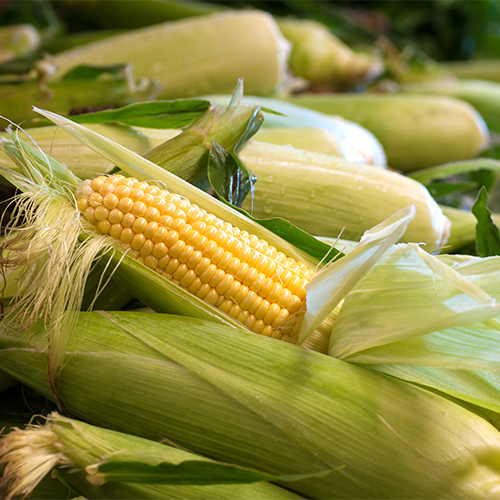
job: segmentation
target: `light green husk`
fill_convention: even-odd
[[[293,45],[290,57],[290,68],[295,76],[300,77],[314,84],[323,83],[329,83],[338,87],[353,86],[357,84],[369,81],[380,75],[383,70],[383,65],[380,59],[375,57],[353,51],[335,35],[329,31],[327,27],[321,23],[313,20],[286,18],[277,18],[278,26],[283,34]]]
[[[286,101],[326,113],[342,117],[360,124],[374,134],[383,146],[387,156],[389,167],[408,172],[454,161],[469,159],[475,156],[489,145],[489,133],[483,119],[476,109],[464,101],[445,96],[398,94],[366,94],[343,93],[344,94],[300,95],[286,98]]]
[[[500,82],[500,64],[498,59],[479,59],[475,60],[457,61],[442,62],[441,65],[455,76],[462,79],[473,79]]]
[[[40,47],[41,41],[41,36],[37,29],[32,24],[24,24],[20,25],[13,25],[0,27],[0,64],[18,57],[26,56],[34,52]]]
[[[359,240],[362,234],[400,209],[412,204],[416,207],[416,217],[409,225],[401,241],[423,243],[429,252],[445,244],[450,229],[449,221],[424,187],[419,183],[392,171],[340,161],[330,156],[312,153],[285,146],[270,145],[254,141],[244,149],[240,157],[249,170],[258,176],[253,199],[247,198],[243,206],[248,210],[253,209],[253,215],[259,218],[282,217],[312,234],[330,237],[341,237],[352,240]]]
[[[500,434],[481,418],[450,402],[423,390],[350,364],[292,345],[225,327],[213,322],[155,314],[154,313],[80,313],[77,334],[67,347],[59,384],[60,396],[71,413],[94,424],[156,440],[165,437],[170,442],[211,458],[253,468],[271,474],[292,474],[341,468],[323,477],[287,483],[287,487],[308,497],[345,499],[426,498],[446,499],[495,498],[500,484]],[[3,367],[22,381],[48,397],[53,397],[47,381],[47,335],[32,335],[41,331],[42,325],[38,324],[26,331],[0,335],[0,360]]]
[[[172,466],[209,465],[217,465],[215,462],[188,452],[145,439],[96,427],[61,416],[54,412],[47,417],[46,425],[34,424],[23,430],[16,428],[0,440],[0,462],[5,468],[0,488],[6,495],[6,500],[19,496],[29,495],[38,484],[52,469],[77,491],[90,498],[143,499],[151,498],[188,499],[223,498],[290,500],[301,498],[294,494],[270,483],[250,484],[238,484],[238,480],[233,479],[234,484],[218,484],[214,476],[212,485],[209,478],[204,481],[196,481],[196,476],[187,476],[184,483],[179,479],[177,483],[174,476],[170,482],[161,483],[161,478],[149,484],[148,475],[142,474],[145,479],[141,481],[141,473],[135,478],[117,475],[113,476],[106,472],[112,466],[116,472],[120,465],[129,470],[135,463],[137,468],[152,467],[165,463]],[[231,483],[231,478],[227,473],[226,482]]]
[[[53,61],[60,76],[77,64],[107,65],[128,62],[133,64],[135,78],[153,78],[163,87],[157,98],[170,99],[195,96],[209,93],[224,93],[232,91],[238,79],[243,78],[247,92],[262,95],[270,95],[280,90],[285,83],[289,44],[282,36],[274,20],[269,14],[256,10],[238,12],[230,12],[159,24],[111,37],[71,50],[57,54]]]
[[[471,104],[482,116],[491,131],[500,132],[500,83],[498,82],[480,80],[449,78],[424,82],[406,84],[400,87],[400,91],[404,93],[419,94],[431,94],[443,96],[448,96],[460,99]]]

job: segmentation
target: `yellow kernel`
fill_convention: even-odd
[[[256,312],[259,308],[264,299],[261,297],[257,295],[255,298],[255,299],[249,308],[248,307],[249,312],[255,315],[256,315]]]
[[[261,255],[260,253],[253,249],[250,249],[249,255],[248,256],[246,260],[250,267],[255,267],[255,266],[259,260],[259,258]]]
[[[272,326],[274,328],[280,328],[285,322],[288,318],[289,317],[289,313],[288,309],[284,308],[279,312],[279,313],[277,318],[273,321]]]
[[[233,257],[233,256],[230,252],[226,251],[225,250],[219,261],[217,264],[220,269],[226,270],[230,263]]]
[[[170,247],[174,245],[179,239],[179,235],[178,235],[177,231],[169,230],[171,231],[168,231],[167,235],[164,241],[167,246]]]
[[[108,209],[101,205],[97,206],[94,210],[94,217],[97,221],[101,221],[106,220],[109,214],[109,210]]]
[[[234,318],[237,319],[240,314],[242,311],[240,307],[236,304],[233,303],[233,301],[231,301],[231,307],[228,312],[229,315]]]
[[[171,259],[167,252],[163,257],[159,257],[159,261],[158,265],[161,269],[165,269],[168,265]]]
[[[126,198],[122,198],[119,202],[117,206],[117,208],[125,214],[129,213],[131,212],[134,205],[134,201],[130,198],[128,197]]]
[[[291,292],[288,289],[284,288],[283,289],[278,300],[276,301],[281,307],[286,308],[290,302],[292,296]]]
[[[109,233],[109,235],[119,240],[121,232],[123,228],[123,226],[119,223],[113,223],[111,227]]]
[[[239,281],[235,280],[233,276],[229,274],[226,274],[226,276],[230,276],[234,279],[233,280],[229,288],[225,293],[225,295],[229,298],[234,298],[236,301],[235,297],[237,296],[239,290],[242,285]],[[219,293],[223,293],[220,290],[219,291]],[[222,284],[222,282],[220,286],[219,284],[219,288]]]
[[[172,230],[178,231],[178,232],[186,225],[186,221],[184,219],[175,217],[174,216],[173,221],[171,226]]]
[[[103,197],[97,192],[95,192],[91,194],[89,198],[89,202],[90,206],[94,207],[94,208],[102,204],[102,201]]]
[[[241,264],[241,262],[237,257],[233,257],[231,261],[227,267],[226,270],[227,273],[235,275],[239,268]]]
[[[200,252],[196,250],[195,249],[193,253],[187,262],[188,267],[193,268],[195,268],[202,259],[204,255]],[[209,262],[208,258],[207,261]]]
[[[256,269],[254,268],[250,268],[244,278],[242,282],[246,285],[250,287],[253,283],[257,277],[258,273]]]
[[[186,288],[187,288],[193,284],[197,277],[196,273],[191,269],[188,269],[185,273],[181,280],[181,285]]]
[[[277,302],[280,296],[283,289],[283,288],[280,283],[275,282],[271,290],[267,296],[266,294],[266,299],[270,302],[272,303]]]
[[[148,186],[144,188],[144,192],[147,194],[149,194],[155,196],[159,190],[160,189],[155,186]]]
[[[263,319],[267,324],[271,325],[277,318],[281,310],[280,306],[275,303],[271,303],[273,304],[270,304],[268,309]]]
[[[228,314],[231,308],[234,303],[231,300],[227,299],[223,301],[219,307],[219,311],[220,310],[225,313]]]
[[[232,275],[228,274],[227,274],[223,271],[219,269],[219,272],[223,273],[222,279],[221,279],[217,285],[213,285],[213,283],[211,280],[211,284],[216,287],[218,292],[222,295],[224,295],[228,292],[232,285],[234,281],[234,277]]]
[[[216,228],[212,225],[207,225],[204,230],[203,233],[203,235],[207,237],[207,239],[212,240],[214,240],[214,238],[217,233],[217,228]]]
[[[130,243],[131,248],[135,250],[140,250],[146,240],[145,236],[142,234],[135,234]]]
[[[154,233],[151,237],[151,240],[155,243],[159,243],[164,241],[167,234],[168,234],[168,230],[162,226],[158,226]]]
[[[192,227],[191,225],[186,223],[186,224],[182,225],[184,226],[178,230],[180,238],[184,240],[185,241],[187,240],[189,236],[192,231]]]
[[[207,283],[203,283],[200,287],[195,294],[195,295],[201,299],[204,299],[211,289],[210,285]]]
[[[173,221],[172,217],[167,215],[162,215],[158,221],[159,225],[160,225],[166,228],[170,228]]]
[[[123,217],[122,221],[121,222],[123,227],[126,228],[130,228],[133,224],[135,222],[136,218],[133,214],[129,213],[126,213]]]
[[[262,330],[261,335],[262,335],[266,336],[271,337],[273,332],[273,329],[271,325],[266,325]]]
[[[272,331],[271,337],[280,340],[286,340],[290,337],[287,336],[284,336],[280,329],[272,329]],[[269,326],[272,328],[272,325],[267,325],[263,331],[263,335],[264,334],[264,330]]]
[[[252,328],[252,331],[256,333],[261,334],[265,327],[266,326],[263,320],[261,319],[257,319],[254,324]]]
[[[144,191],[144,192],[143,196],[141,200],[147,207],[151,207],[152,203],[153,203],[154,197],[150,194],[149,194]]]
[[[130,197],[130,193],[131,189],[126,185],[120,184],[115,188],[114,193],[119,199],[126,198]]]
[[[184,264],[179,264],[179,265],[173,274],[174,279],[181,280],[188,270],[188,267]]]
[[[161,242],[154,244],[152,255],[157,258],[160,259],[167,255],[168,251],[168,247],[162,242]]]
[[[133,224],[130,228],[136,233],[143,233],[146,227],[148,222],[147,221],[144,217],[137,217]]]
[[[143,193],[142,189],[135,187],[137,184],[134,183],[134,186],[130,191],[129,197],[134,201],[134,202],[139,201],[142,199],[144,193]]]
[[[110,182],[105,182],[100,186],[99,191],[99,193],[104,197],[109,194],[113,192],[115,188],[114,184]]]
[[[187,217],[184,211],[180,209],[177,208],[174,213],[173,216],[174,220],[176,218],[184,219],[182,220],[187,221]]]
[[[256,292],[259,292],[266,280],[267,279],[265,275],[261,273],[257,273],[256,277],[250,285],[250,288]]]
[[[196,249],[203,252],[203,250],[207,244],[208,243],[208,239],[205,236],[201,235],[195,245],[194,245]]]
[[[232,253],[233,255],[237,255],[243,246],[242,242],[235,238],[231,239],[233,240],[229,240],[226,244],[226,249]]]
[[[120,210],[115,208],[116,209],[111,210],[108,216],[108,219],[111,224],[115,224],[121,222],[123,218],[123,214]]]
[[[131,177],[129,178],[123,177],[119,179],[118,185],[121,186],[126,186],[130,188],[133,186],[134,182],[136,182],[136,179]]]
[[[158,259],[155,257],[151,255],[150,255],[145,258],[145,265],[149,268],[155,270],[158,268]]]
[[[220,283],[223,279],[226,274],[223,270],[217,268],[213,276],[210,281],[211,286],[215,288],[217,288]]]
[[[180,262],[185,263],[187,263],[190,258],[194,252],[195,251],[193,247],[188,245],[185,245],[181,253],[178,258]]]
[[[134,234],[131,228],[123,228],[120,235],[120,240],[124,243],[129,243],[132,241]]]
[[[250,290],[248,290],[248,292],[240,304],[240,307],[245,310],[249,310],[249,309],[255,301],[257,297],[256,293]],[[240,291],[242,287],[241,286]]]
[[[204,272],[199,275],[201,280],[206,283],[210,282],[210,281],[213,277],[218,267],[213,264],[210,264],[206,269]]]
[[[203,253],[206,257],[210,258],[213,256],[217,249],[217,244],[213,241],[208,241],[204,249],[203,248]]]
[[[146,240],[140,250],[140,253],[144,256],[146,256],[151,255],[154,247],[154,245],[151,241],[146,239]]]
[[[249,315],[248,311],[242,311],[240,308],[240,312],[239,315],[235,319],[241,323],[246,325],[246,322]]]
[[[186,239],[186,243],[191,246],[194,246],[198,240],[200,236],[200,233],[194,229],[193,228]]]
[[[218,247],[215,252],[212,256],[211,259],[214,264],[218,265],[224,253],[224,249],[220,247]]]
[[[172,259],[172,257],[165,268],[165,272],[169,273],[173,275],[173,274],[179,265],[179,261],[176,259]]]
[[[162,277],[163,277],[169,281],[172,281],[172,275],[163,271],[160,272],[160,273]]]
[[[257,261],[254,266],[257,270],[259,272],[261,272],[265,274],[264,272],[268,264],[269,260],[265,255],[259,254],[259,259],[258,257]]]
[[[202,235],[206,226],[206,225],[203,221],[199,220],[192,222],[191,225],[193,229],[198,231]]]
[[[106,177],[104,176],[98,176],[91,181],[91,185],[94,190],[97,191],[98,191],[102,184],[106,181]]]
[[[220,296],[216,290],[212,288],[213,289],[210,289],[206,296],[204,298],[205,301],[210,304],[215,306],[219,300]]]
[[[144,230],[144,236],[145,234],[146,238],[151,239],[152,237],[155,233],[158,228],[159,227],[157,222],[148,222]],[[155,243],[157,242],[152,242]]]
[[[260,304],[255,312],[255,316],[260,319],[263,319],[266,315],[270,307],[270,304],[268,300],[262,299],[260,303]]]
[[[241,306],[241,302],[245,299],[249,292],[249,288],[245,285],[240,285],[239,289],[237,291],[236,295],[233,297],[236,302]]]
[[[107,220],[102,220],[97,224],[97,228],[100,233],[103,234],[109,234],[109,233],[111,226],[110,222]]]
[[[79,211],[84,212],[85,210],[89,205],[89,203],[87,199],[83,198],[78,198],[77,203],[77,207]]]
[[[287,287],[293,275],[291,271],[287,269],[285,269],[278,275],[280,283],[285,287]]]
[[[94,216],[94,208],[91,206],[90,206],[86,208],[84,212],[86,216],[90,222],[96,222],[96,220]]]
[[[236,271],[237,272],[232,273],[237,279],[243,282],[244,279],[248,272],[249,268],[248,264],[244,262],[241,262]],[[229,270],[226,271],[229,272]]]
[[[137,216],[142,218],[145,214],[147,210],[147,206],[141,201],[135,201],[135,202],[132,208],[132,213]]]
[[[159,220],[160,216],[160,211],[154,207],[150,207],[146,209],[145,215],[146,219],[151,222],[155,222]]]
[[[205,258],[207,257],[202,257],[198,263],[194,268],[194,272],[199,276],[200,276],[208,269],[211,264],[210,259]]]
[[[251,330],[253,330],[253,327],[257,319],[256,319],[254,315],[250,314],[246,317],[244,324]]]
[[[306,296],[306,291],[305,287],[309,281],[310,280],[304,279],[306,278],[301,278],[299,285],[295,293],[301,300],[304,300]]]
[[[177,242],[171,246],[169,246],[169,253],[172,258],[178,258],[181,254],[184,249],[185,245],[185,241],[181,240],[179,238]]]
[[[177,209],[175,205],[174,204],[167,201],[165,201],[165,203],[161,210],[160,209],[161,215],[173,216],[173,215]]]
[[[287,307],[290,313],[292,314],[296,312],[299,308],[302,302],[300,298],[296,295],[292,295],[291,299]]]
[[[263,298],[267,298],[267,296],[270,292],[272,289],[274,285],[274,281],[270,277],[266,278],[262,286],[259,291],[259,293]]]
[[[160,211],[160,215],[161,214],[166,204],[167,203],[165,199],[160,196],[154,196],[152,206],[153,206],[158,210]]]
[[[240,250],[237,254],[235,254],[242,262],[246,262],[252,251],[252,249],[248,246],[244,245],[246,246],[242,246]]]
[[[203,283],[199,277],[196,277],[196,278],[191,285],[188,286],[188,291],[192,293],[192,294],[196,294],[196,292],[200,289],[203,284]]]
[[[186,213],[188,217],[188,220],[190,223],[195,221],[200,220],[203,214],[199,207],[195,205],[191,205],[188,209]]]

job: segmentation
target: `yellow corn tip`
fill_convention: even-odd
[[[305,264],[290,258],[257,236],[236,228],[177,195],[144,182],[113,174],[85,181],[76,193],[78,208],[101,234],[108,234],[121,242],[131,256],[167,279],[239,321],[253,332],[292,342],[296,342],[306,307],[305,286],[315,273]]]

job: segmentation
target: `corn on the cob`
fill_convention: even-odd
[[[107,234],[122,242],[132,256],[170,281],[225,312],[242,323],[254,332],[286,340],[297,338],[305,308],[305,287],[314,273],[306,264],[290,259],[258,237],[233,227],[179,196],[130,178],[113,175],[108,177],[101,176],[85,182],[76,194],[78,207],[102,234]]]
[[[329,114],[337,115],[360,124],[374,134],[382,144],[387,155],[389,166],[407,172],[455,161],[468,159],[476,155],[487,147],[490,139],[488,129],[481,115],[470,104],[455,98],[443,96],[390,94],[365,94],[343,93],[344,94],[302,95],[290,97],[284,100],[292,103]]]

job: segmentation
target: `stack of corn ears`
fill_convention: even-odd
[[[2,146],[25,175],[3,168],[2,174],[21,190],[18,216],[26,219],[19,238],[8,237],[7,249],[16,255],[5,262],[23,270],[11,308],[6,311],[0,336],[0,363],[7,373],[55,401],[70,413],[92,424],[154,440],[163,439],[211,459],[255,470],[284,481],[283,476],[306,474],[285,488],[310,498],[496,498],[500,487],[500,432],[491,424],[498,422],[499,358],[497,286],[500,258],[434,257],[413,243],[395,245],[419,211],[411,204],[368,231],[352,250],[329,264],[299,238],[292,244],[144,158],[80,125],[46,111],[41,113],[138,181],[117,175],[82,181],[56,161],[15,136]],[[118,281],[155,312],[79,312],[84,283],[98,257]],[[8,457],[17,453],[16,437],[4,438],[4,460],[12,470],[21,471]],[[10,474],[5,480],[14,495],[23,490]],[[63,465],[75,453],[57,444]],[[89,462],[73,462],[83,477]],[[118,487],[114,497],[127,496]],[[46,453],[46,440],[38,451]]]

